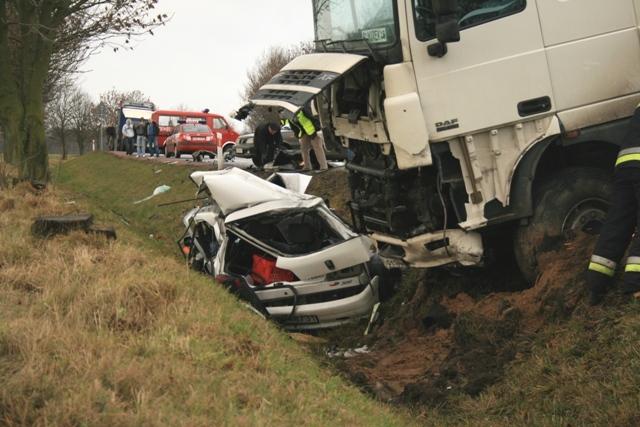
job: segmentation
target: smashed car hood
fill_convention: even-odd
[[[195,172],[191,174],[192,181],[200,188],[205,187],[213,200],[227,218],[227,222],[234,221],[274,210],[304,208],[311,208],[324,202],[321,198],[292,191],[257,177],[250,173],[237,168],[232,168],[221,171],[201,172]]]
[[[277,184],[279,180],[285,188],[292,191],[299,193],[305,193],[309,185],[312,180],[312,177],[308,175],[297,173],[283,173],[279,172],[270,176],[267,181]]]
[[[254,95],[251,100],[255,105],[278,107],[284,108],[294,114],[324,89],[328,87],[343,75],[368,58],[366,56],[342,53],[315,53],[300,56],[289,63]]]

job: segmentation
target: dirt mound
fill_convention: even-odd
[[[475,270],[472,277],[463,275],[453,276],[447,271],[430,271],[425,273],[412,298],[397,317],[388,319],[375,335],[376,342],[370,354],[346,361],[352,377],[385,400],[401,401],[411,404],[443,404],[451,392],[461,390],[470,395],[476,395],[501,378],[506,364],[524,355],[529,349],[532,335],[549,322],[561,322],[569,317],[581,300],[583,284],[580,278],[592,249],[592,240],[585,235],[544,254],[540,260],[541,274],[533,287],[524,290],[481,294],[474,286],[490,286],[492,278],[498,280],[495,272]],[[499,283],[497,289],[505,289],[505,284]],[[508,275],[502,280],[510,280]]]
[[[318,173],[314,175],[307,191],[308,194],[312,194],[321,197],[329,202],[330,207],[334,209],[339,216],[346,220],[351,220],[351,216],[348,203],[351,199],[351,195],[348,183],[348,171],[343,168],[333,168],[324,172]]]

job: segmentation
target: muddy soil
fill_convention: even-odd
[[[414,405],[443,405],[451,393],[460,392],[474,396],[501,379],[506,364],[527,354],[533,335],[549,322],[561,322],[567,319],[582,300],[584,285],[580,277],[592,248],[592,238],[584,236],[546,253],[541,260],[542,273],[533,287],[523,290],[487,293],[492,281],[519,281],[516,275],[498,275],[496,271],[472,270],[463,273],[438,270],[420,273],[413,295],[394,313],[387,313],[387,318],[371,339],[371,353],[343,361],[340,365],[354,381],[383,400]],[[496,283],[498,289],[505,287],[505,283]]]
[[[593,237],[577,236],[568,243],[556,242],[549,244],[539,261],[542,272],[534,286],[528,287],[519,274],[513,260],[484,269],[438,269],[426,271],[413,270],[406,274],[395,299],[385,304],[382,323],[370,337],[362,338],[362,328],[357,327],[340,337],[335,332],[328,339],[342,346],[358,346],[366,343],[370,349],[369,353],[345,359],[333,359],[332,363],[356,384],[385,401],[414,405],[443,405],[451,393],[460,392],[474,396],[501,379],[507,364],[526,355],[535,334],[546,325],[567,320],[584,299],[582,274],[593,247]],[[326,198],[341,216],[349,218],[347,203],[349,195],[346,170],[333,170],[315,177],[308,192]]]

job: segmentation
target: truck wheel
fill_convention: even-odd
[[[606,216],[609,205],[608,201],[612,189],[611,176],[601,169],[581,167],[566,169],[544,181],[534,192],[534,211],[529,224],[518,228],[514,236],[514,250],[517,263],[524,277],[528,282],[533,283],[540,272],[538,266],[538,256],[551,246],[567,238],[571,231],[580,231],[595,235],[599,233]]]

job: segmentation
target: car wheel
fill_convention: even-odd
[[[223,148],[223,152],[224,158],[225,160],[230,161],[235,157],[235,147],[233,144],[229,144]]]
[[[612,190],[611,175],[600,169],[583,167],[566,169],[543,182],[535,192],[534,211],[529,224],[518,228],[514,236],[514,251],[517,263],[525,279],[533,284],[540,272],[538,264],[539,254],[544,253],[545,247],[564,240],[575,230],[595,235],[599,233],[605,219],[609,204],[608,200]]]

